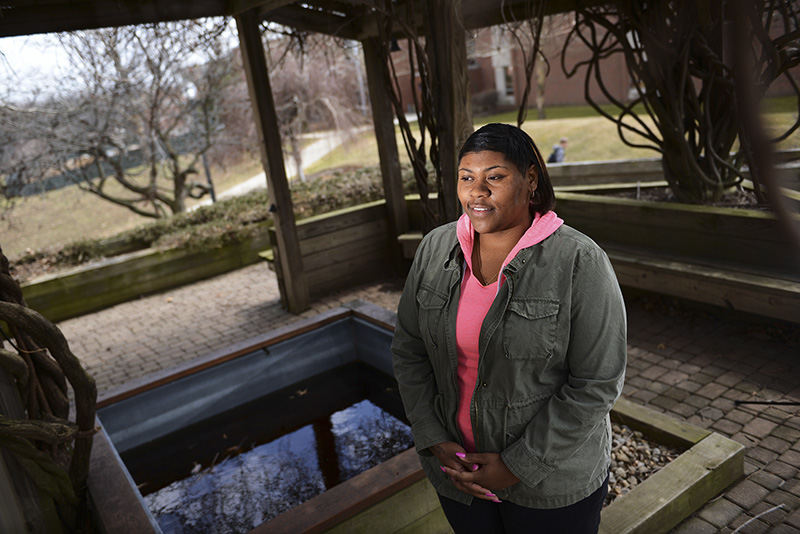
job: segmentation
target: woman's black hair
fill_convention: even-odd
[[[532,214],[537,212],[543,215],[555,207],[555,195],[551,181],[543,159],[539,150],[530,136],[518,127],[501,123],[490,123],[473,132],[463,145],[459,153],[459,162],[465,154],[484,151],[492,151],[501,153],[518,168],[524,177],[532,164],[535,168],[538,179],[537,188],[534,193],[530,210]]]

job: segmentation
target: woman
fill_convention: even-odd
[[[610,460],[610,426],[608,414],[622,388],[626,358],[626,319],[621,293],[607,256],[592,240],[568,226],[554,214],[554,191],[539,151],[527,133],[510,125],[489,124],[474,132],[460,150],[458,172],[458,194],[464,213],[459,220],[431,231],[420,244],[399,304],[397,325],[392,346],[395,372],[423,468],[437,492],[447,519],[456,532],[596,532],[607,485]]]

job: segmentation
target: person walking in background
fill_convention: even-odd
[[[565,157],[565,151],[568,143],[568,139],[566,137],[562,137],[559,142],[560,143],[553,146],[553,150],[547,160],[547,163],[556,163],[563,162]]]

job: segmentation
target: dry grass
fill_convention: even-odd
[[[11,260],[21,256],[27,248],[35,250],[59,246],[80,238],[105,237],[150,221],[74,187],[69,187],[38,196],[19,199],[10,211],[0,213],[0,245]],[[654,151],[628,147],[620,140],[614,124],[599,116],[580,116],[581,106],[551,111],[550,115],[559,117],[545,120],[528,120],[523,126],[537,142],[545,158],[562,135],[568,137],[567,161],[610,160],[658,156]],[[346,166],[362,167],[378,164],[377,146],[371,130],[358,135],[320,160],[307,170],[308,175],[326,169]],[[218,193],[263,171],[259,160],[250,159],[228,169],[212,168],[212,174]],[[774,99],[770,104],[766,120],[776,132],[789,126],[796,116],[793,99]],[[489,122],[513,122],[516,118],[512,113],[476,119],[476,127]],[[790,138],[780,143],[779,148],[800,148],[800,133],[796,132]],[[398,132],[398,151],[402,162],[409,161]]]
[[[37,250],[49,248],[57,248],[77,239],[107,237],[153,220],[135,214],[127,209],[80,190],[75,185],[61,189],[47,192],[40,195],[17,199],[10,210],[0,212],[0,246],[11,261],[25,253],[26,249]],[[211,171],[217,191],[221,191],[243,181],[262,170],[260,161],[249,160],[225,169],[211,167]],[[192,200],[189,205],[197,202]]]

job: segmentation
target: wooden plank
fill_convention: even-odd
[[[636,189],[629,183],[619,182],[613,183],[598,183],[578,185],[572,185],[554,186],[554,190],[558,192],[574,192],[578,193],[585,192],[597,192],[601,191],[605,193],[630,192]],[[651,181],[649,182],[641,182],[638,184],[641,189],[665,187],[669,184],[665,181]]]
[[[293,313],[299,313],[309,308],[309,298],[307,282],[303,268],[290,193],[286,176],[277,116],[274,105],[259,24],[261,20],[254,9],[235,16],[239,35],[241,52],[259,136],[259,142],[270,194],[276,208],[273,217],[276,239],[273,243],[280,251],[281,270],[284,274],[283,281],[286,292],[286,302],[288,310]]]
[[[95,512],[98,531],[111,533],[120,532],[153,533],[160,532],[153,519],[128,477],[129,477],[105,431],[101,430],[94,435],[87,485],[92,502],[92,508]],[[95,425],[100,426],[99,419]]]
[[[440,506],[435,490],[427,479],[423,479],[393,495],[392,497],[374,505],[361,513],[327,531],[330,534],[382,533],[411,532],[419,534],[423,532],[451,532]],[[447,528],[443,530],[434,527],[441,527],[440,523],[429,524],[430,519],[434,521],[443,519]],[[427,519],[421,523],[419,519]],[[404,512],[398,514],[399,509]],[[436,514],[428,518],[431,513]]]
[[[315,297],[320,297],[330,292],[350,285],[368,282],[383,277],[388,266],[385,256],[377,252],[371,252],[365,255],[332,265],[328,270],[322,269],[310,273],[311,286]]]
[[[353,264],[358,271],[366,271],[369,266],[360,264],[364,257],[377,258],[383,263],[387,263],[389,259],[389,254],[385,244],[385,235],[371,235],[364,238],[343,243],[334,249],[320,251],[304,256],[304,260],[308,267],[307,274],[310,280],[318,270],[333,272],[340,266],[344,264]]]
[[[258,11],[263,19],[278,23],[291,28],[304,31],[325,34],[347,39],[357,39],[361,29],[360,21],[349,12],[353,10],[349,7],[342,13],[344,17],[330,11],[325,12],[295,4],[296,5],[287,5],[274,9],[265,8]]]
[[[610,534],[630,533],[653,534],[665,533],[702,506],[710,499],[743,475],[744,446],[713,432],[659,471],[651,476],[630,493],[616,500],[602,512],[600,532]]]
[[[86,266],[80,267],[67,272],[38,278],[23,286],[23,293],[29,306],[56,322],[123,302],[135,298],[220,274],[258,261],[257,252],[269,244],[266,234],[248,240],[208,251],[146,249]],[[73,298],[80,293],[81,299]]]
[[[411,232],[402,234],[397,237],[398,241],[401,245],[403,252],[403,257],[406,259],[413,259],[423,236],[421,232]]]
[[[382,248],[387,248],[385,242],[388,235],[388,222],[384,219],[378,219],[380,220],[363,223],[339,230],[333,231],[307,239],[301,240],[300,247],[305,261],[309,255],[323,251],[335,249],[347,243],[372,237],[382,239],[384,242]],[[307,270],[311,270],[311,266],[306,266]]]
[[[327,530],[362,511],[424,478],[415,449],[411,448],[387,461],[344,482],[294,508],[251,530],[251,534],[313,533]]]
[[[526,20],[532,16],[531,0],[505,0],[501,2],[489,2],[485,0],[463,0],[464,25],[468,29],[475,29],[487,27],[512,21]],[[602,0],[548,0],[545,4],[544,11],[545,15],[560,13],[574,10],[579,4],[582,8],[602,4]]]
[[[760,271],[782,277],[800,279],[800,254],[783,236],[777,220],[771,214],[759,211],[668,203],[659,203],[558,192],[558,213],[571,225],[605,246],[634,247],[651,251],[654,255],[671,256],[689,259],[690,263],[705,263],[722,265],[739,270]]]
[[[612,249],[607,250],[620,285],[666,294],[759,315],[800,323],[800,282],[791,281],[710,267],[623,253]]]
[[[166,2],[155,0],[139,0],[135,2],[109,2],[101,0],[83,1],[51,1],[45,2],[4,2],[0,19],[0,37],[98,28],[231,15],[253,6],[275,7],[293,2],[293,0],[196,0],[190,2]]]
[[[650,439],[658,443],[681,449],[689,448],[711,434],[710,431],[674,418],[623,398],[619,398],[616,403],[611,413],[612,420],[626,425],[642,432]]]
[[[412,523],[396,531],[396,534],[452,534],[453,532],[440,505],[436,509],[421,517]]]
[[[400,168],[393,111],[390,98],[391,87],[387,87],[387,66],[380,53],[381,44],[375,37],[362,42],[370,97],[375,135],[377,143],[386,204],[389,221],[389,231],[392,237],[408,231],[408,219],[406,203],[403,191],[401,168]],[[392,242],[389,246],[395,256],[399,259],[401,253],[397,244]]]
[[[298,238],[304,240],[340,229],[345,229],[360,224],[372,222],[386,218],[385,201],[381,200],[373,202],[366,203],[300,220],[297,224]]]

